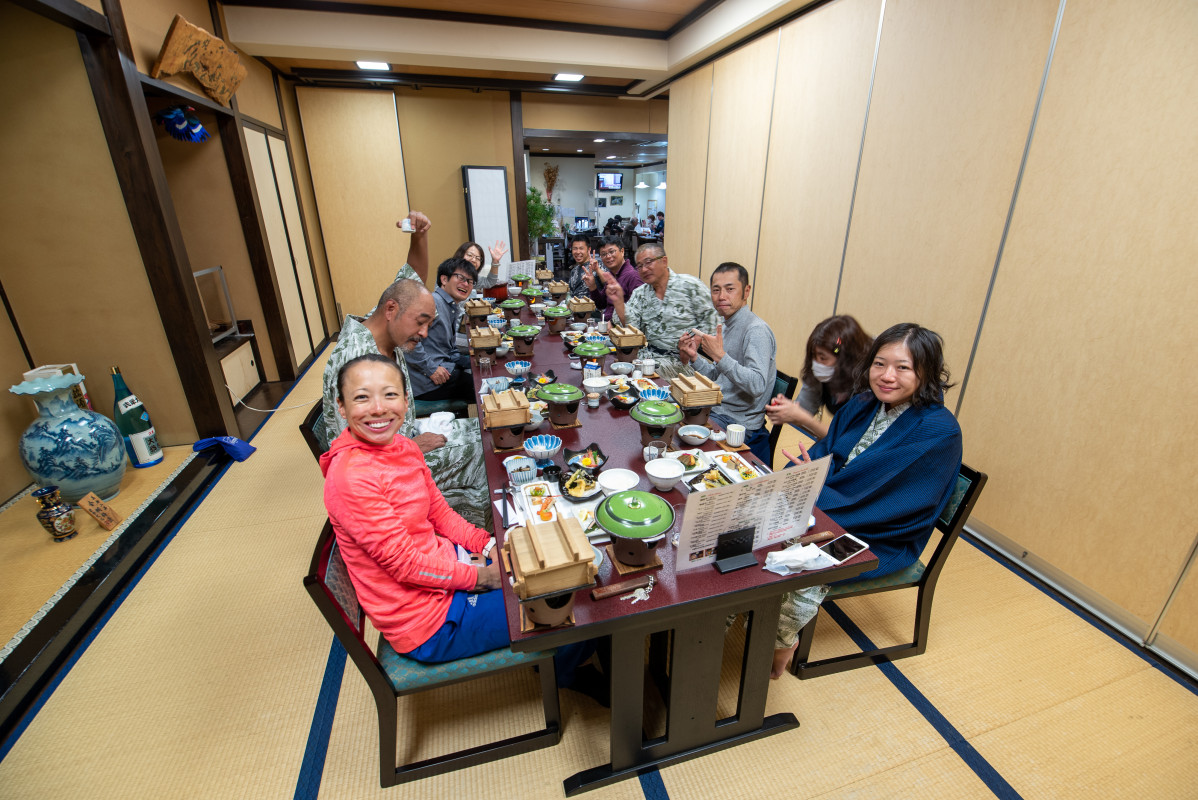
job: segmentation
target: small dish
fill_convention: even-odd
[[[628,393],[614,393],[608,396],[613,406],[621,410],[627,410],[632,408],[639,402],[637,398]]]
[[[548,434],[539,434],[525,440],[524,445],[525,450],[529,457],[537,459],[539,466],[547,466],[551,463],[550,459],[562,449],[562,441],[560,437]]]
[[[553,370],[547,370],[546,372],[538,374],[534,377],[534,382],[539,385],[545,385],[556,382],[557,376]]]
[[[586,469],[593,471],[598,469],[606,463],[607,457],[595,442],[582,449],[578,450],[564,449],[564,456],[568,466]],[[586,463],[589,458],[590,463]]]
[[[676,459],[666,457],[652,460],[646,463],[645,469],[655,489],[662,492],[671,491],[681,478],[685,471],[684,465]]]
[[[678,429],[678,434],[681,440],[688,445],[696,446],[704,444],[712,434],[711,430],[703,426],[697,425],[685,425]]]
[[[503,462],[513,485],[520,486],[533,480],[536,476],[536,461],[528,456],[518,456],[507,457]]]
[[[600,472],[598,476],[598,483],[603,492],[607,496],[634,488],[639,484],[640,478],[636,473],[630,470],[617,468]]]
[[[506,361],[505,367],[509,374],[517,377],[525,375],[531,369],[531,362],[522,360]]]
[[[668,452],[665,457],[675,459],[682,463],[684,468],[684,474],[692,474],[710,469],[712,466],[709,456],[704,451],[697,449],[688,449]]]
[[[579,322],[575,322],[570,324],[570,328],[574,331],[582,333],[581,332],[585,331],[587,326],[586,323]]]
[[[626,375],[631,373],[634,367],[630,362],[614,362],[608,365],[609,372],[619,375]]]
[[[720,442],[724,441],[726,438],[726,434],[722,431],[712,431],[709,437],[711,441]]]
[[[584,389],[589,392],[595,392],[597,393],[606,391],[610,384],[610,379],[603,377],[589,377],[584,379],[583,384]]]
[[[571,502],[579,502],[587,500],[600,493],[601,489],[597,480],[589,475],[588,470],[575,469],[568,476],[564,471],[561,480],[561,496]]]

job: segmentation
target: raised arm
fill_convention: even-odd
[[[429,218],[421,212],[411,211],[406,218],[411,224],[412,229],[406,261],[416,272],[420,279],[427,284],[429,261],[429,253],[427,235],[431,225]],[[403,219],[395,224],[402,229]]]

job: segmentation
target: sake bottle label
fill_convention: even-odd
[[[118,413],[122,415],[127,413],[132,410],[143,405],[136,395],[131,394],[119,400],[117,404]]]
[[[144,464],[162,459],[162,453],[157,438],[155,429],[151,427],[145,431],[130,433],[128,438],[134,452],[137,464]]]

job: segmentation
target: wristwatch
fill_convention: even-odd
[[[488,543],[482,550],[481,555],[485,558],[489,557],[490,554],[496,543],[496,540],[492,537]]]

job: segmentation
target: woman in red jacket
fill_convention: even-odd
[[[406,414],[406,395],[402,374],[395,362],[379,354],[368,354],[345,363],[338,376],[338,407],[348,425],[319,460],[326,479],[323,498],[358,599],[370,620],[397,651],[423,663],[451,661],[509,645],[510,641],[501,591],[498,563],[485,564],[495,541],[487,532],[468,523],[449,507],[434,483],[418,446],[399,433]],[[555,658],[559,686],[572,684],[575,666],[594,649],[585,643],[559,648]],[[482,556],[469,563],[458,560],[455,544]]]

